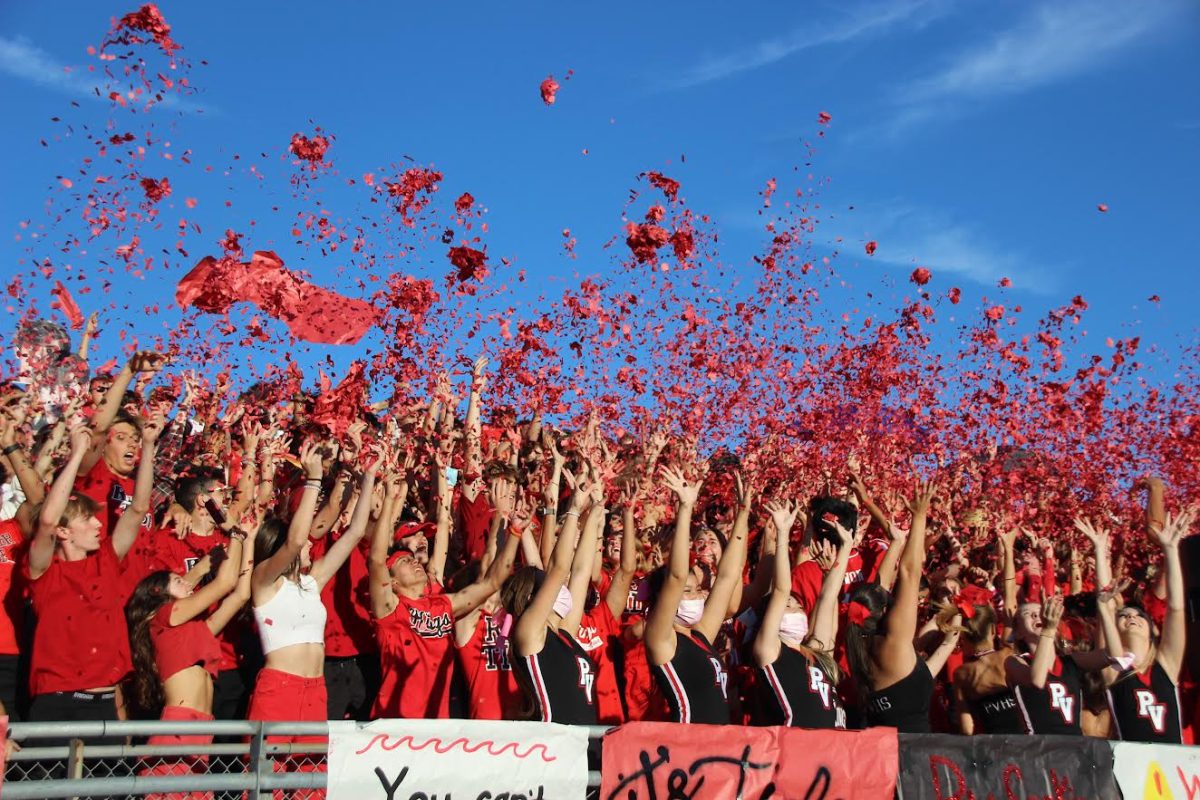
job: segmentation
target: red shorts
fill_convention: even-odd
[[[257,721],[325,721],[327,717],[327,698],[326,685],[323,677],[306,678],[270,668],[264,668],[258,674],[257,681],[250,701],[247,719]]]
[[[164,756],[143,758],[144,767],[140,772],[140,776],[165,776],[207,773],[208,755],[195,755],[193,756]],[[149,738],[147,744],[154,746],[189,745],[202,746],[212,744],[213,735],[156,735]],[[213,716],[193,709],[179,706],[164,707],[161,717],[163,721],[213,721]],[[212,800],[213,792],[174,792],[165,794],[147,794],[148,800]]]

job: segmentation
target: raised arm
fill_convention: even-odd
[[[525,611],[517,621],[513,631],[515,643],[521,653],[527,655],[537,653],[544,647],[548,619],[559,591],[568,580],[579,527],[579,519],[585,499],[584,492],[577,491],[572,495],[571,506],[564,515],[564,522],[547,566],[542,584],[532,598]]]
[[[166,362],[166,356],[152,351],[139,351],[133,355],[129,361],[115,377],[100,408],[96,412],[91,421],[93,439],[92,446],[81,466],[82,472],[87,472],[101,457],[107,432],[121,409],[125,393],[136,375],[143,374],[149,378],[159,371]]]
[[[836,559],[833,565],[825,574],[810,625],[810,629],[806,642],[812,649],[832,652],[835,644],[838,624],[838,604],[842,591],[850,553],[855,533],[834,522],[834,528],[840,540]]]
[[[448,484],[443,463],[435,458],[434,465],[434,491],[433,504],[435,512],[435,533],[430,552],[427,568],[430,579],[442,584],[449,548],[451,517],[451,501],[453,492]]]
[[[591,502],[573,558],[568,588],[572,598],[571,612],[563,618],[560,629],[572,635],[577,636],[584,611],[591,580],[600,532],[603,528],[605,515],[603,485],[598,475],[593,474],[590,495]]]
[[[1017,594],[1015,560],[1015,543],[1018,532],[1015,526],[1007,526],[1007,530],[1000,533],[1000,541],[1003,552],[1003,588],[1004,610],[1009,620],[1015,619],[1017,606]]]
[[[789,548],[790,531],[798,513],[798,505],[793,501],[786,503],[776,500],[765,505],[763,509],[769,513],[776,532],[776,544],[769,563],[760,557],[759,566],[761,572],[768,563],[773,565],[771,592],[755,640],[753,654],[757,665],[761,667],[774,663],[778,658],[782,645],[779,636],[779,628],[786,610],[791,588],[791,570]]]
[[[1192,508],[1177,516],[1165,515],[1163,525],[1152,532],[1163,551],[1167,586],[1167,609],[1157,655],[1158,660],[1173,682],[1177,682],[1183,660],[1186,644],[1185,588],[1179,551],[1179,541],[1189,530],[1196,515],[1196,508]]]
[[[908,506],[912,516],[909,534],[901,556],[895,591],[885,621],[886,632],[878,655],[880,663],[893,663],[901,673],[907,673],[915,657],[913,642],[917,629],[919,586],[925,558],[925,538],[926,522],[934,491],[931,483],[918,480],[915,496]]]
[[[622,541],[620,562],[612,577],[605,599],[614,618],[620,619],[627,602],[629,590],[637,569],[637,551],[638,543],[635,510],[640,494],[640,486],[636,482],[626,490],[622,512]]]
[[[21,418],[3,410],[0,414],[0,446],[12,473],[16,476],[25,498],[24,502],[17,512],[16,518],[26,534],[31,533],[34,526],[31,509],[45,501],[45,490],[24,448],[18,441]]]
[[[170,625],[175,626],[183,624],[199,615],[234,591],[238,583],[240,571],[243,566],[246,534],[240,530],[235,528],[231,535],[221,563],[213,580],[194,590],[192,594],[175,602],[170,618]]]
[[[956,614],[949,622],[949,629],[943,633],[943,639],[937,648],[925,658],[925,662],[931,675],[936,679],[949,657],[957,647],[962,631],[961,625],[962,617]]]
[[[141,528],[142,524],[150,510],[150,502],[154,481],[154,462],[158,439],[167,423],[163,414],[160,410],[144,421],[142,431],[140,461],[136,472],[134,494],[130,505],[124,510],[111,532],[113,548],[118,558],[123,559],[132,547]]]
[[[263,563],[256,565],[251,588],[257,591],[270,586],[289,569],[308,540],[320,490],[323,471],[322,458],[319,446],[314,440],[305,440],[300,449],[299,458],[306,477],[300,502],[290,522],[285,542],[274,554]]]
[[[867,510],[872,519],[880,526],[882,530],[889,534],[894,525],[892,521],[886,514],[872,499],[864,482],[858,472],[853,470],[849,472],[848,483],[863,508]]]
[[[237,578],[234,590],[225,596],[215,611],[207,617],[205,621],[209,629],[214,635],[219,634],[240,611],[251,598],[251,583],[254,564],[254,543],[259,527],[257,516],[250,513],[250,523],[245,531],[241,531],[245,537],[242,543],[242,556],[238,565]]]
[[[563,475],[565,459],[557,444],[552,433],[548,430],[543,430],[543,452],[548,450],[551,463],[551,472],[545,487],[543,498],[545,504],[542,510],[542,518],[540,552],[542,562],[547,564],[554,549],[557,524],[557,514],[560,497],[560,486]]]
[[[472,365],[471,384],[465,425],[466,445],[464,466],[467,474],[476,475],[481,473],[483,466],[481,426],[480,422],[481,410],[481,396],[486,384],[486,369],[489,359],[481,356]]]
[[[73,490],[74,483],[81,464],[91,444],[91,435],[84,421],[76,421],[70,428],[71,451],[68,459],[52,484],[40,511],[37,530],[29,549],[29,570],[31,578],[37,580],[49,568],[57,545],[57,530]]]
[[[692,514],[697,501],[702,481],[688,482],[679,470],[663,466],[661,473],[664,483],[677,496],[676,520],[665,578],[649,612],[644,634],[644,641],[652,664],[665,664],[673,658],[676,645],[674,622],[690,568],[690,535]]]
[[[395,475],[389,475],[385,488],[385,500],[373,530],[368,560],[369,589],[372,607],[372,616],[377,619],[382,619],[392,613],[398,602],[392,586],[392,578],[387,566],[388,552],[392,542],[394,520],[398,513],[396,509],[399,488]]]
[[[1057,631],[1063,612],[1063,601],[1059,595],[1051,595],[1043,602],[1042,617],[1042,627],[1038,644],[1030,667],[1029,682],[1037,688],[1044,688],[1050,671],[1057,656],[1056,643]]]
[[[693,627],[710,642],[715,641],[722,624],[729,617],[731,599],[742,583],[748,544],[749,518],[753,492],[740,473],[735,475],[738,509],[728,542],[723,552],[712,588],[705,602],[704,611],[699,622]]]
[[[885,530],[889,540],[889,545],[881,561],[877,576],[877,582],[881,587],[890,592],[894,585],[901,556],[904,551],[904,546],[907,540],[907,534],[894,523],[890,523]]]
[[[309,573],[317,582],[319,587],[323,588],[342,566],[365,534],[370,520],[371,500],[382,456],[376,451],[368,456],[369,460],[361,479],[360,488],[347,529],[338,540],[326,552],[325,556],[314,562]]]

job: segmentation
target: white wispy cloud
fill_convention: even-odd
[[[69,66],[58,62],[48,53],[26,38],[0,36],[0,72],[29,83],[71,96],[107,102],[110,89],[119,87],[109,83],[108,78],[103,72],[90,72],[83,68]],[[166,95],[156,104],[176,110],[211,113],[211,109],[171,94]]]
[[[842,250],[859,247],[867,239],[877,240],[878,248],[870,260],[909,271],[918,266],[928,267],[936,275],[951,275],[985,286],[995,286],[1001,278],[1010,278],[1016,288],[1040,294],[1051,293],[1057,288],[1056,274],[1063,273],[1064,264],[1055,269],[993,240],[973,225],[945,214],[909,205],[901,201],[892,201],[875,210],[860,207],[854,226],[862,232],[850,234],[845,220],[825,221],[819,229],[819,235]]]
[[[1099,3],[1091,1],[1072,0],[1034,5],[1012,26],[962,50],[897,89],[891,99],[897,111],[886,127],[892,135],[909,129],[931,118],[960,115],[974,104],[998,97],[1023,93],[1112,65],[1112,59],[1152,39],[1152,34],[1167,29],[1172,20],[1186,12],[1186,0],[1141,0],[1135,3]]]
[[[942,0],[905,0],[855,7],[843,13],[843,18],[833,23],[809,23],[786,34],[759,42],[751,46],[708,57],[658,85],[660,89],[679,89],[697,86],[770,65],[803,51],[826,45],[843,44],[857,39],[877,36],[899,25],[921,26],[944,13],[948,5]]]

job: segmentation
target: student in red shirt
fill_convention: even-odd
[[[520,538],[508,535],[497,557],[479,580],[452,594],[429,594],[430,577],[412,551],[403,549],[388,553],[392,527],[382,524],[394,511],[389,509],[375,529],[369,561],[372,610],[380,652],[382,680],[379,694],[372,712],[372,717],[427,718],[448,718],[453,663],[453,622],[479,607],[495,592],[512,571]],[[437,470],[438,501],[437,510],[439,528],[449,525],[449,491],[441,471]],[[504,490],[511,495],[513,490],[510,483]]]
[[[222,654],[216,636],[250,598],[250,579],[253,566],[253,540],[247,541],[247,534],[235,528],[214,579],[198,589],[178,572],[156,571],[139,582],[125,608],[134,669],[131,701],[144,712],[161,707],[160,719],[176,721],[211,721],[215,680]],[[207,755],[172,759],[154,759],[156,763],[141,772],[145,775],[174,775],[206,771]],[[163,735],[150,737],[149,745],[211,745],[212,735]],[[201,619],[217,603],[214,612]]]
[[[15,569],[34,526],[34,510],[44,501],[45,490],[24,449],[17,441],[18,418],[0,410],[0,460],[18,479],[25,499],[13,518],[0,521],[0,701],[7,710],[11,721],[19,721],[22,704],[17,698],[25,693],[20,690],[20,661],[22,624],[27,596],[27,585]]]
[[[35,630],[30,674],[31,720],[117,720],[116,687],[131,668],[123,605],[128,594],[123,582],[121,562],[132,547],[149,506],[156,440],[164,425],[159,415],[146,421],[141,442],[141,461],[131,504],[111,531],[111,537],[101,540],[97,503],[71,489],[91,441],[87,427],[77,423],[70,431],[72,453],[51,488],[39,515],[38,528],[23,569],[31,584],[32,607],[41,623]]]

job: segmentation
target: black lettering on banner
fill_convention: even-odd
[[[705,782],[703,774],[692,784],[692,779],[707,766],[714,765],[734,766],[738,769],[736,790],[732,796],[740,798],[744,797],[745,782],[750,770],[774,770],[776,765],[770,762],[756,762],[749,760],[751,749],[748,744],[743,750],[740,758],[724,756],[713,756],[696,759],[686,768],[672,768],[667,776],[665,800],[690,800],[699,793]],[[649,753],[644,750],[639,753],[640,769],[628,776],[618,775],[619,782],[604,800],[617,800],[621,797],[634,798],[644,797],[648,800],[659,800],[655,779],[656,772],[670,761],[670,750],[665,746],[659,746],[656,750],[657,758],[652,759]],[[772,781],[755,800],[767,800],[775,794],[775,786]],[[645,795],[640,794],[637,787],[643,780],[645,785]],[[811,799],[825,798],[823,792]]]
[[[387,800],[394,800],[396,791],[401,783],[407,775],[409,769],[405,766],[394,781],[389,781],[385,772],[381,767],[375,767],[374,772],[387,796]]]

